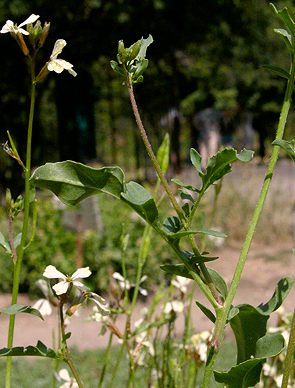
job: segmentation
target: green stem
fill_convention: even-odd
[[[148,138],[143,124],[141,118],[137,105],[131,80],[128,73],[126,77],[129,96],[132,108],[139,131],[149,157],[168,196],[172,205],[179,217],[182,221],[185,229],[187,230],[188,226],[187,221],[185,215],[176,200],[162,171]],[[213,294],[213,297],[218,305],[218,293],[215,287],[208,271],[204,263],[201,263],[200,268],[203,274],[210,291],[208,292]],[[199,253],[195,240],[191,237],[190,239],[194,253]],[[193,275],[194,280],[196,280],[195,276]],[[198,278],[198,285],[200,283]]]
[[[65,331],[64,319],[63,304],[64,304],[62,301],[60,302],[59,311],[60,326],[62,341],[62,345],[61,343],[62,348],[63,358],[65,362],[69,367],[79,387],[79,388],[83,388],[85,387],[84,383],[83,383],[79,373],[75,366],[71,357],[71,355],[67,345],[67,339]]]
[[[109,336],[109,338],[106,351],[104,355],[104,360],[102,369],[98,385],[98,388],[102,388],[103,381],[104,379],[107,366],[108,362],[109,362],[109,358],[112,345],[113,335],[112,331]]]
[[[31,61],[31,75],[32,79],[30,108],[28,125],[27,136],[26,158],[25,177],[24,211],[21,242],[18,251],[17,259],[14,265],[12,296],[11,305],[16,304],[18,299],[20,278],[23,257],[25,249],[28,231],[29,221],[30,197],[30,182],[29,182],[31,171],[31,153],[32,137],[35,102],[35,88],[36,88],[34,80],[35,76],[34,61],[34,57]],[[13,346],[15,319],[15,315],[11,315],[9,321],[9,325],[7,343],[7,347],[10,348]],[[6,371],[5,388],[11,388],[12,363],[12,357],[7,357]]]
[[[294,354],[295,333],[295,310],[294,310],[291,324],[289,342],[288,341],[287,352],[286,357],[284,363],[284,368],[283,379],[282,383],[281,388],[286,388],[288,387],[288,383],[292,369],[293,358]]]
[[[224,331],[229,311],[236,293],[247,258],[252,241],[267,195],[278,158],[279,152],[279,146],[274,146],[272,152],[269,164],[256,206],[250,223],[235,271],[224,305],[217,317],[213,338],[213,345],[214,355],[206,365],[202,388],[206,388],[210,386],[210,382],[216,355],[224,336]],[[295,74],[295,65],[294,60],[292,62],[290,78],[288,81],[284,101],[282,107],[279,123],[275,140],[281,140],[283,137],[287,119],[291,103]]]

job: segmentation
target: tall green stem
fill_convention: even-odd
[[[29,117],[27,135],[26,161],[25,172],[25,183],[24,206],[24,213],[21,242],[17,254],[17,259],[14,265],[13,279],[12,298],[11,305],[16,304],[17,302],[19,290],[20,276],[23,256],[25,251],[29,222],[30,194],[30,182],[29,182],[31,171],[31,153],[32,137],[35,102],[35,78],[34,57],[31,60],[31,78],[32,82],[31,87],[31,96]],[[15,314],[10,316],[8,333],[7,346],[9,348],[13,347],[13,343],[15,320]],[[12,357],[7,357],[6,371],[5,388],[11,388],[12,363]]]
[[[295,310],[294,310],[291,324],[289,342],[288,341],[287,352],[286,357],[284,363],[284,368],[283,379],[282,383],[281,388],[286,388],[288,387],[288,383],[290,376],[292,368],[292,364],[294,355],[295,332]]]
[[[206,366],[202,387],[206,388],[210,386],[210,381],[217,352],[223,339],[225,326],[229,311],[236,293],[247,258],[252,241],[267,195],[278,158],[279,152],[279,146],[274,146],[271,156],[269,164],[256,206],[250,223],[235,271],[224,305],[220,313],[216,318],[216,322],[214,331],[213,344],[216,348],[213,356]],[[287,119],[291,103],[294,84],[295,72],[295,67],[294,58],[292,58],[292,63],[290,77],[288,81],[284,101],[282,107],[280,118],[276,135],[276,140],[281,140],[283,137]]]

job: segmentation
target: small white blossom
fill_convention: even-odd
[[[58,372],[57,377],[58,381],[60,382],[64,381],[64,383],[59,387],[62,388],[79,388],[79,387],[75,379],[70,377],[69,373],[67,369],[62,369]]]
[[[135,284],[130,282],[129,280],[124,278],[120,273],[116,272],[114,272],[112,276],[114,279],[118,281],[119,285],[122,290],[129,290],[133,287],[135,287]],[[142,287],[139,286],[139,290],[138,288],[139,293],[143,295],[143,296],[147,296],[148,295],[148,291]],[[147,278],[147,277],[145,274],[140,280],[140,284],[144,282]]]
[[[208,341],[211,335],[212,334],[208,331],[204,331],[194,335],[191,337],[191,341],[195,349],[199,355],[201,361],[205,362],[207,358],[207,355]]]
[[[28,24],[34,23],[40,16],[38,15],[33,14],[18,26],[11,21],[12,20],[7,20],[5,25],[2,28],[0,32],[1,33],[12,33],[17,34],[19,33],[25,35],[29,35],[29,32],[22,28],[20,28]]]
[[[88,300],[92,301],[96,306],[96,307],[101,314],[105,316],[110,314],[110,311],[109,306],[105,299],[99,295],[95,293],[91,292],[87,292],[85,295],[87,299]]]
[[[57,283],[52,287],[57,295],[61,295],[66,293],[71,283],[72,285],[80,289],[85,289],[85,286],[78,279],[86,278],[90,276],[91,272],[88,267],[81,268],[76,270],[71,276],[67,276],[62,273],[56,269],[53,265],[46,266],[43,276],[49,279],[61,279],[61,282]]]
[[[73,65],[70,63],[62,59],[57,58],[59,54],[60,54],[67,43],[64,39],[58,39],[55,43],[49,62],[47,64],[47,68],[49,71],[53,71],[57,73],[61,73],[63,70],[67,70],[69,73],[75,77],[77,74],[73,69]]]
[[[172,285],[177,288],[184,294],[186,294],[188,285],[191,281],[191,279],[185,278],[181,276],[176,276],[176,279],[173,279],[171,282]]]
[[[41,315],[44,316],[48,316],[52,314],[52,308],[50,303],[47,299],[43,298],[37,300],[32,307],[40,311]]]
[[[179,313],[183,312],[184,308],[184,304],[180,301],[174,300],[170,302],[167,302],[164,307],[164,312],[165,314],[169,314],[173,311],[175,313]]]

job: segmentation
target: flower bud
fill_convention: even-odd
[[[24,55],[27,56],[29,55],[29,50],[25,42],[22,34],[21,33],[17,33],[16,36],[17,43],[18,43]]]
[[[44,25],[42,32],[39,39],[38,45],[40,48],[43,47],[44,44],[49,32],[50,26],[50,22],[45,22]]]

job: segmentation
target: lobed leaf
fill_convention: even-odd
[[[251,151],[244,149],[238,154],[236,150],[232,148],[225,148],[213,156],[209,158],[209,159],[205,173],[199,173],[202,180],[202,185],[201,192],[205,192],[208,188],[225,175],[231,171],[231,163],[238,160],[242,162],[246,162],[250,161],[253,157],[253,151]]]
[[[40,341],[38,341],[36,346],[21,347],[5,348],[0,349],[0,356],[31,356],[46,357],[56,359],[61,359],[61,356],[58,354],[52,349],[48,348]]]
[[[228,388],[239,388],[252,387],[260,381],[260,375],[263,363],[266,358],[273,357],[279,354],[284,349],[284,340],[282,335],[278,333],[271,335],[265,335],[257,341],[255,352],[249,359],[236,365],[226,372],[220,372],[214,371],[216,382],[225,383]]]
[[[277,310],[281,305],[289,293],[293,285],[294,281],[294,279],[290,277],[285,277],[287,278],[283,278],[279,281],[273,294],[269,301],[264,304],[260,304],[257,308],[258,311],[263,315],[269,315],[273,312]]]
[[[0,309],[0,313],[2,313],[8,315],[14,315],[20,313],[25,313],[29,314],[34,315],[44,320],[43,316],[42,315],[38,309],[33,308],[30,306],[15,304],[12,305],[6,308],[2,308]]]
[[[38,187],[47,189],[53,192],[63,202],[68,205],[75,205],[89,196],[103,192],[119,198],[121,193],[124,189],[124,172],[118,167],[105,167],[97,169],[72,161],[63,161],[65,162],[48,163],[36,169],[30,179],[33,184]]]
[[[289,141],[281,140],[276,140],[271,144],[275,145],[280,146],[291,158],[295,163],[295,139],[293,139]]]

